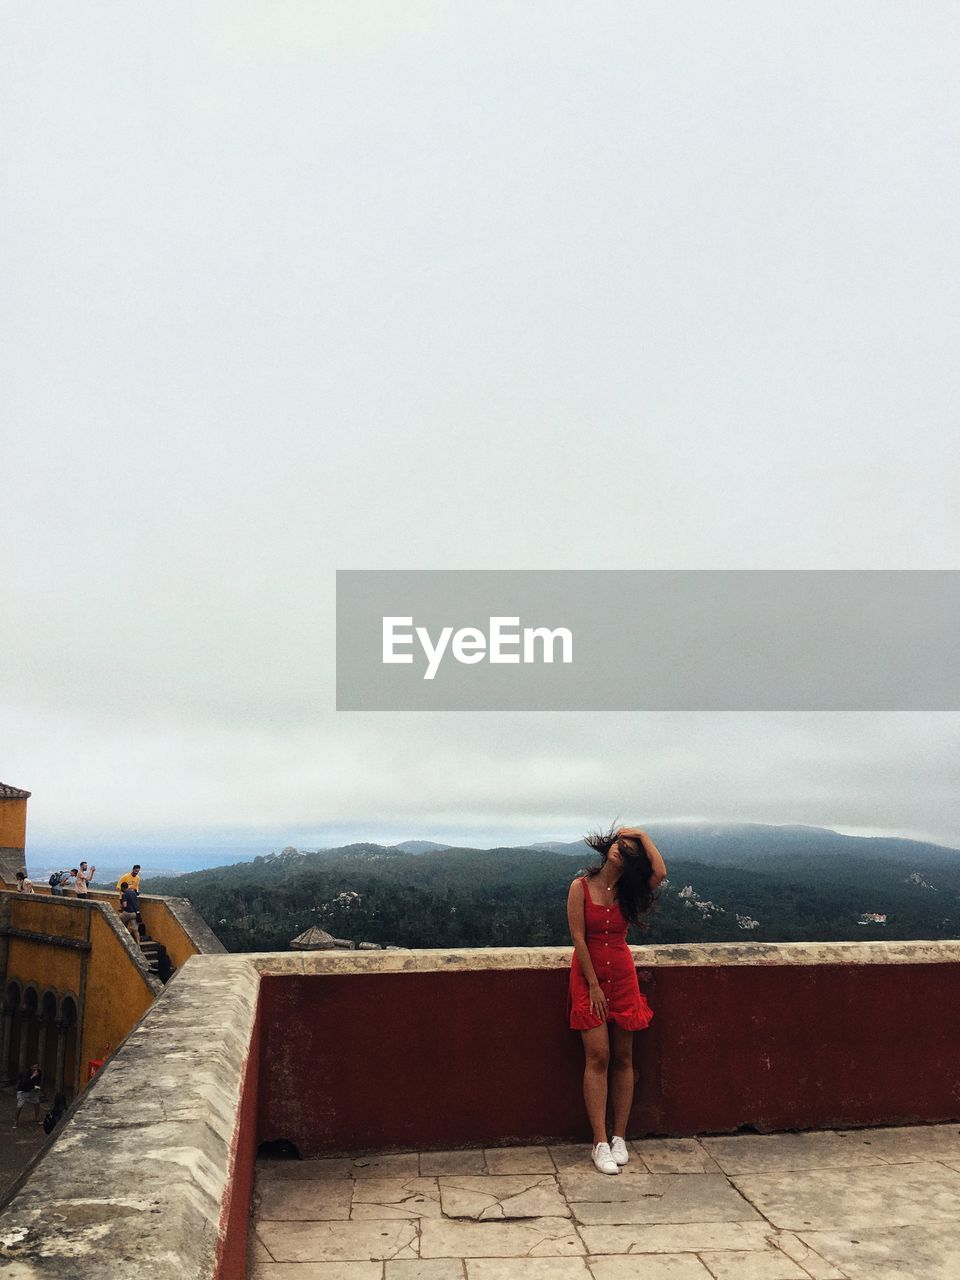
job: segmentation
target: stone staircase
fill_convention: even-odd
[[[146,960],[149,971],[157,975],[165,985],[176,972],[176,967],[172,965],[163,944],[153,940],[145,939],[140,942],[140,948]]]

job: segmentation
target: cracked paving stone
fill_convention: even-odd
[[[313,1262],[409,1258],[417,1256],[418,1221],[409,1219],[368,1221],[264,1222],[258,1224],[259,1235],[276,1262]]]
[[[271,1256],[257,1236],[255,1232],[251,1230],[248,1241],[248,1263],[251,1267],[255,1264],[261,1262],[272,1262],[273,1260]]]
[[[884,1228],[929,1223],[955,1222],[960,1216],[960,1175],[937,1162],[894,1165],[873,1165],[856,1168],[830,1168],[774,1174],[732,1175],[732,1181],[767,1218],[778,1227],[805,1234],[807,1230],[841,1230],[847,1228]]]
[[[464,1280],[463,1264],[460,1259],[419,1259],[413,1260],[388,1261],[384,1264],[385,1270],[384,1280]]]
[[[781,1231],[771,1238],[791,1259],[801,1265],[811,1280],[845,1280],[844,1273],[834,1266],[803,1242],[798,1236],[791,1232]]]
[[[489,1148],[485,1150],[487,1172],[491,1174],[555,1174],[555,1166],[548,1149],[542,1146],[505,1148]]]
[[[353,1182],[353,1197],[350,1217],[354,1220],[404,1218],[441,1217],[442,1211],[436,1177],[415,1177],[411,1178],[368,1178]]]
[[[591,1159],[591,1148],[588,1144],[567,1145],[551,1146],[547,1148],[558,1172],[596,1172]]]
[[[937,1223],[935,1231],[924,1225],[884,1229],[833,1231],[805,1231],[798,1233],[803,1243],[841,1270],[849,1280],[956,1280],[960,1255],[960,1228]]]
[[[543,1257],[579,1256],[585,1254],[585,1246],[568,1218],[550,1218],[516,1221],[504,1220],[489,1222],[423,1219],[421,1225],[420,1254],[422,1258]]]
[[[666,1175],[622,1174],[616,1177],[599,1176],[604,1186],[588,1175],[561,1175],[562,1189],[578,1222],[587,1225],[612,1224],[729,1221],[747,1221],[759,1219],[761,1215],[723,1175],[704,1174],[696,1176],[677,1174]]]
[[[579,1231],[591,1255],[697,1252],[704,1250],[752,1250],[765,1248],[769,1239],[774,1235],[773,1229],[762,1219],[746,1222],[695,1222],[624,1225],[582,1226]]]
[[[703,1252],[700,1256],[716,1280],[809,1280],[808,1273],[779,1249],[771,1248],[766,1250],[746,1251]]]
[[[419,1157],[416,1152],[408,1153],[390,1154],[357,1158],[351,1162],[350,1175],[357,1179],[372,1177],[382,1178],[387,1177],[414,1177],[420,1175]]]
[[[260,1223],[271,1220],[295,1220],[302,1221],[332,1219],[349,1219],[352,1184],[350,1180],[334,1180],[312,1181],[284,1179],[261,1184],[258,1191],[259,1198],[258,1219]]]
[[[914,1125],[903,1127],[884,1127],[853,1131],[844,1131],[843,1135],[846,1141],[856,1140],[868,1147],[872,1153],[891,1163],[927,1162],[933,1160],[960,1163],[960,1124],[948,1124]]]
[[[473,1177],[439,1177],[442,1213],[449,1218],[468,1218],[483,1221],[499,1219],[546,1217],[570,1217],[570,1210],[558,1189],[554,1175],[485,1175]]]
[[[702,1262],[692,1253],[646,1255],[640,1260],[634,1256],[607,1256],[591,1259],[590,1267],[594,1280],[711,1280],[710,1272]]]
[[[565,1258],[491,1258],[471,1259],[465,1260],[467,1280],[593,1280],[585,1259],[577,1257]]]
[[[482,1149],[425,1152],[420,1152],[420,1173],[427,1176],[448,1175],[483,1175],[486,1171],[484,1153]]]
[[[749,1134],[701,1138],[703,1147],[726,1174],[754,1172],[767,1173],[829,1167],[848,1167],[883,1164],[882,1156],[858,1134],[847,1136],[835,1131],[814,1131],[801,1133]]]
[[[676,1174],[721,1172],[720,1168],[698,1140],[692,1139],[648,1139],[631,1141],[629,1145],[635,1155],[650,1173]]]

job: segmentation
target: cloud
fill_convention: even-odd
[[[958,544],[954,369],[959,317],[944,283],[957,277],[955,12],[945,5],[877,11],[868,24],[824,2],[800,9],[551,5],[550,13],[507,6],[173,4],[158,10],[22,10],[0,40],[7,255],[0,352],[8,433],[0,470],[3,563],[0,632],[0,775],[35,791],[31,820],[62,832],[170,825],[409,824],[422,828],[574,831],[612,811],[822,822],[913,831],[960,844],[955,791],[956,717],[339,717],[333,710],[333,593],[336,568],[954,568]]]

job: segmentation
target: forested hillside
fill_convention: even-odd
[[[429,848],[426,841],[424,853],[364,843],[305,855],[291,850],[231,866],[143,883],[145,891],[189,897],[230,951],[285,949],[293,937],[314,923],[336,936],[362,941],[422,947],[566,945],[568,938],[564,904],[570,880],[589,861],[590,851],[580,844],[486,850]],[[960,852],[916,841],[851,838],[817,828],[752,827],[710,828],[665,836],[650,828],[667,862],[669,875],[646,931],[633,931],[632,941],[661,942],[756,940],[934,939],[960,936]]]

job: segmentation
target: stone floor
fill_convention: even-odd
[[[629,1163],[617,1177],[596,1173],[585,1145],[426,1152],[306,1161],[262,1160],[258,1163],[250,1246],[250,1280],[639,1280],[956,1280],[960,1274],[960,1124],[634,1141]]]
[[[50,1141],[41,1124],[36,1124],[33,1105],[29,1105],[22,1110],[18,1129],[12,1127],[16,1115],[15,1088],[0,1088],[0,1199],[6,1193],[29,1162]],[[41,1118],[49,1110],[50,1102],[45,1100],[40,1109]]]

